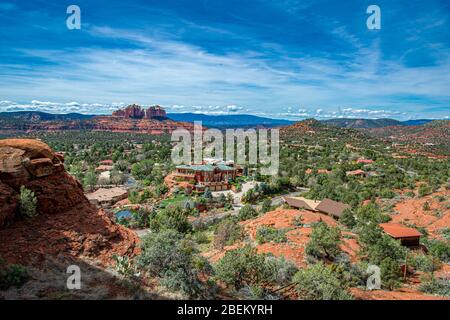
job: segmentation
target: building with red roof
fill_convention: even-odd
[[[400,241],[403,246],[412,247],[418,247],[420,244],[420,237],[423,235],[419,231],[413,228],[407,227],[401,224],[397,223],[383,223],[379,225],[384,231],[387,234],[393,238]]]

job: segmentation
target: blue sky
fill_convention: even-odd
[[[401,119],[422,118],[448,118],[450,111],[450,2],[446,0],[419,1],[415,0],[382,1],[378,0],[315,1],[309,0],[250,0],[136,1],[16,1],[0,1],[0,111],[39,110],[58,113],[75,112],[106,115],[118,107],[133,103],[145,105],[160,104],[172,112],[198,112],[211,114],[246,113],[279,118],[386,117]],[[376,3],[381,9],[381,30],[368,30],[366,26],[366,7]],[[69,30],[66,26],[66,7],[76,3],[81,9],[81,30]]]

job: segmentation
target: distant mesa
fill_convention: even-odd
[[[150,108],[145,109],[140,106],[136,104],[132,104],[123,109],[118,110],[112,113],[112,116],[125,118],[132,119],[167,119],[166,111],[162,107],[158,105],[149,107]]]

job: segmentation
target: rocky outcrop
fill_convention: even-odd
[[[38,140],[24,139],[6,139],[0,141],[0,180],[18,194],[22,185],[34,192],[38,200],[38,212],[48,214],[58,213],[72,208],[76,205],[85,203],[87,206],[88,202],[84,195],[80,183],[66,172],[64,168],[62,156],[54,153],[46,144]]]
[[[25,263],[50,255],[66,254],[72,256],[88,256],[105,263],[109,263],[113,254],[126,255],[136,254],[138,238],[133,232],[121,226],[114,224],[104,212],[91,205],[85,196],[80,183],[65,171],[62,156],[54,152],[42,141],[27,139],[6,139],[0,141],[0,256],[10,262]],[[38,216],[30,219],[25,219],[17,217],[20,189],[22,185],[36,194],[37,202]]]
[[[24,120],[18,124],[17,122],[8,122],[7,119],[0,119],[0,133],[5,133],[9,134],[13,133],[18,134],[24,132],[50,132],[73,131],[95,131],[122,132],[151,134],[156,135],[172,133],[176,129],[182,128],[193,131],[193,123],[185,122],[178,122],[159,116],[152,118],[129,118],[118,116],[97,116],[91,119],[79,120],[62,120],[48,121],[32,122]]]
[[[113,112],[112,116],[125,118],[128,119],[161,119],[167,117],[166,112],[161,106],[155,105],[157,106],[152,106],[146,109],[144,109],[140,106],[136,104],[132,104],[123,109]]]
[[[115,111],[112,115],[114,116],[128,118],[136,119],[140,119],[144,118],[145,114],[145,112],[139,105],[133,104],[132,104],[123,109]]]

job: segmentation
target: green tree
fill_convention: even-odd
[[[85,174],[83,182],[84,186],[88,188],[89,191],[92,191],[95,187],[97,184],[97,176],[94,171],[90,170]]]
[[[293,280],[296,284],[296,289],[302,299],[309,300],[350,300],[352,297],[348,290],[347,284],[338,277],[333,271],[331,267],[327,266],[321,262],[304,269],[299,270],[294,276]]]
[[[233,250],[227,251],[225,255],[214,267],[216,278],[228,285],[232,286],[237,290],[245,286],[259,286],[265,284],[275,283],[277,278],[277,269],[267,258],[268,256],[264,254],[258,254],[256,248],[246,245],[245,247]]]
[[[200,256],[194,245],[191,241],[184,239],[183,235],[174,230],[164,230],[157,233],[150,233],[142,239],[141,248],[141,252],[137,259],[138,266],[146,271],[152,276],[161,278],[161,283],[170,290],[179,291],[193,297],[201,296],[205,295],[206,286],[200,279],[201,275],[206,275],[211,274],[212,269],[206,259]]]
[[[238,219],[241,221],[251,219],[258,216],[258,214],[256,210],[250,205],[246,204],[248,205],[246,205],[240,209],[238,216]]]
[[[25,187],[25,186],[21,186],[20,191],[20,213],[24,216],[30,218],[37,216],[37,199],[35,195],[35,193]]]
[[[123,173],[119,171],[115,170],[112,170],[110,176],[110,182],[115,185],[120,185],[124,183],[125,181],[125,177]]]
[[[177,231],[181,233],[187,233],[192,230],[192,226],[188,220],[188,215],[189,213],[179,206],[170,206],[157,212],[154,216],[150,221],[150,227],[152,230],[157,232],[161,230],[172,229]]]
[[[225,219],[220,222],[215,231],[214,244],[214,248],[219,249],[217,250],[222,250],[224,246],[233,244],[244,237],[244,232],[243,227],[234,221],[234,219]]]
[[[24,266],[13,264],[8,264],[0,257],[0,290],[6,290],[11,287],[19,287],[23,285],[30,277],[28,270]]]
[[[312,234],[311,232],[310,240],[305,248],[305,252],[309,255],[319,259],[326,259],[332,261],[342,252],[339,246],[341,242],[341,235],[340,230],[336,227],[332,227],[328,226],[325,222],[321,221],[314,224],[312,228]]]
[[[351,229],[352,228],[356,226],[356,220],[352,211],[350,210],[352,209],[345,209],[342,215],[339,220],[341,223]]]

